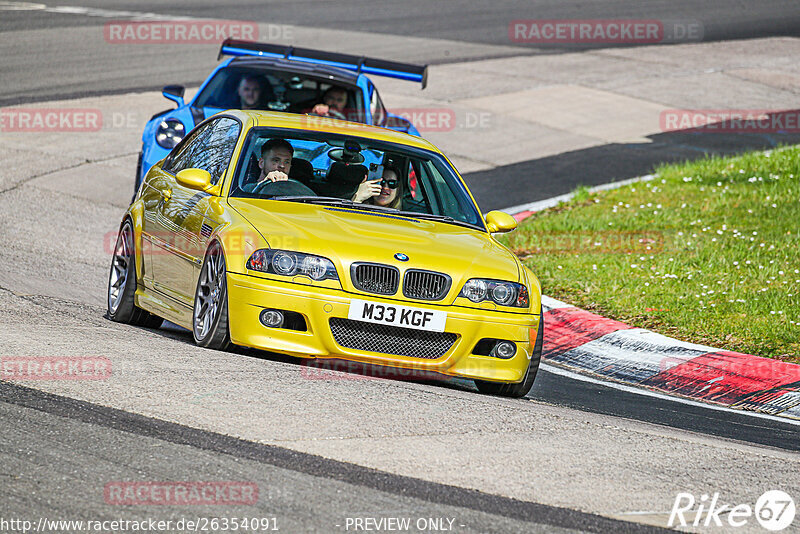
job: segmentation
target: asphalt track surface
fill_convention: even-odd
[[[2,502],[27,515],[93,516],[98,501],[73,490],[118,476],[121,464],[140,476],[158,478],[218,477],[219,473],[245,473],[263,488],[277,488],[265,513],[294,518],[287,531],[328,531],[342,519],[342,508],[376,516],[390,510],[400,514],[459,517],[467,531],[527,532],[580,531],[649,531],[644,527],[559,507],[540,505],[387,473],[277,447],[266,446],[4,383],[0,385],[0,417],[3,421],[0,451],[5,463],[0,477],[20,478],[40,491],[34,496],[14,490],[2,496]],[[134,8],[121,2],[83,2],[79,5],[202,17],[219,17],[472,42],[491,46],[483,54],[451,59],[463,60],[502,55],[537,53],[559,53],[508,43],[508,19],[595,17],[689,18],[703,20],[706,39],[736,39],[759,36],[800,34],[800,7],[794,2],[733,3],[730,9],[687,2],[594,3],[588,7],[579,2],[535,2],[522,8],[510,2],[437,4],[436,14],[429,13],[428,3],[370,2],[341,2],[335,9],[313,2],[295,3],[243,2],[222,8],[212,2],[137,3]],[[0,12],[0,36],[15,37],[3,47],[20,53],[0,59],[0,100],[4,105],[89,94],[122,93],[174,81],[174,70],[152,67],[161,51],[138,51],[127,62],[116,59],[98,80],[90,77],[76,82],[71,74],[87,65],[91,50],[80,56],[39,41],[33,48],[18,40],[21,30],[55,36],[77,26],[103,24],[95,17],[23,10]],[[600,384],[576,380],[542,369],[529,399],[540,403],[660,425],[729,440],[790,451],[800,450],[798,425],[638,395]],[[537,196],[522,199],[528,201],[569,192],[575,183],[554,179],[605,162],[596,184],[649,172],[654,161],[670,161],[692,156],[697,150],[666,140],[653,146],[613,145],[521,163],[466,177],[487,208],[506,207],[520,192],[507,190],[504,197],[481,189],[495,177],[508,176],[517,183],[530,176],[548,176],[537,185]],[[774,144],[774,140],[736,137],[720,140],[710,150],[723,152]],[[181,72],[187,84],[201,81],[208,72],[208,61],[199,60]],[[30,465],[55,465],[69,483],[53,482],[52,473],[35,472]],[[192,342],[185,332],[170,332],[179,344]],[[158,450],[159,460],[139,452],[145,445]],[[302,503],[311,498],[320,506],[317,510],[302,509]],[[444,387],[472,390],[469,385],[456,383]],[[438,52],[429,61],[444,61]]]
[[[509,21],[520,19],[647,19],[701,22],[705,41],[800,35],[800,5],[792,0],[764,0],[757,2],[698,2],[690,0],[654,0],[634,2],[611,0],[587,3],[579,0],[495,1],[456,1],[436,2],[434,10],[427,0],[394,1],[388,0],[301,1],[267,1],[253,0],[222,4],[211,1],[178,0],[170,3],[109,1],[42,2],[49,7],[72,6],[200,18],[237,20],[446,40],[488,45],[467,58],[455,50],[448,51],[449,60],[434,49],[415,51],[415,60],[425,62],[476,60],[501,55],[556,53],[561,50],[511,42],[508,35]],[[158,46],[127,52],[124,61],[104,62],[109,50],[75,34],[57,35],[69,28],[101,25],[105,20],[97,17],[20,8],[0,11],[0,34],[6,33],[4,51],[8,51],[0,65],[3,82],[0,104],[46,99],[50,100],[80,94],[100,94],[146,88],[156,89],[174,81],[176,73],[186,85],[198,84],[208,75],[208,62],[189,66],[164,59],[164,52]],[[90,62],[103,65],[103,69],[85,77],[81,83],[62,84],[77,71],[86,71]]]
[[[705,42],[773,36],[800,36],[800,4],[791,0],[723,3],[661,0],[644,2],[605,1],[587,4],[575,1],[499,2],[437,2],[435,11],[424,0],[367,2],[350,0],[333,5],[328,2],[239,2],[222,6],[212,2],[62,2],[37,4],[48,9],[24,7],[25,3],[9,2],[14,9],[0,7],[0,79],[0,106],[41,101],[157,89],[173,82],[195,87],[207,77],[217,46],[142,45],[130,47],[110,45],[87,30],[113,20],[131,19],[114,13],[122,11],[200,18],[254,21],[282,27],[291,25],[291,36],[324,48],[333,42],[338,50],[361,54],[366,46],[385,58],[435,64],[535,54],[555,54],[576,49],[544,48],[512,42],[508,36],[508,22],[516,19],[629,18],[700,22]],[[543,199],[569,192],[579,185],[597,185],[650,173],[659,163],[699,158],[705,154],[724,154],[800,142],[800,134],[739,134],[704,136],[682,131],[653,135],[648,143],[607,144],[465,174],[465,179],[485,211]],[[342,31],[360,31],[382,36],[382,41],[342,39]],[[81,9],[64,13],[77,4]],[[409,37],[420,41],[408,45]],[[85,14],[95,7],[99,12]]]
[[[120,469],[161,480],[229,479],[254,481],[260,489],[258,506],[227,509],[226,516],[275,517],[281,530],[292,532],[321,532],[346,531],[346,516],[448,517],[454,520],[453,531],[466,532],[606,532],[635,533],[658,532],[662,529],[619,521],[592,514],[511,499],[467,489],[389,474],[368,468],[276,447],[258,444],[45,393],[0,382],[0,417],[4,430],[0,443],[0,454],[13,459],[4,463],[4,476],[16,476],[42,485],[37,496],[12,491],[3,495],[4,502],[15,505],[15,512],[26,517],[97,519],[87,501],[101,501],[104,484],[121,476]],[[59,454],[65,465],[44,474],[32,472],[28,463],[52,462],[53,450],[57,443],[70,444],[69,452]],[[215,511],[186,507],[171,510],[169,515],[160,518],[198,517]],[[20,448],[28,449],[29,461],[24,463],[14,452]],[[158,457],[136,453],[148,447],[158,447]],[[126,515],[130,520],[148,518],[148,512]],[[314,504],[300,513],[298,507],[306,499]],[[42,500],[60,499],[57,508]],[[25,438],[26,434],[38,436],[34,442]]]

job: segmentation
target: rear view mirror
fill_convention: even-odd
[[[512,231],[517,227],[517,221],[509,214],[499,211],[491,211],[485,215],[485,219],[488,230],[492,233],[500,233]]]
[[[184,106],[184,101],[183,97],[185,92],[184,86],[180,85],[168,85],[162,88],[162,95],[166,98],[175,102],[179,108],[180,107]]]

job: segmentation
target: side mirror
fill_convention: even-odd
[[[500,233],[512,231],[517,227],[517,221],[509,214],[499,211],[491,211],[485,215],[485,219],[488,230],[492,233]]]
[[[185,92],[185,87],[180,85],[168,85],[162,88],[162,95],[166,98],[176,103],[179,108],[185,105],[183,97]]]
[[[188,168],[177,173],[176,177],[178,184],[193,190],[206,191],[212,187],[210,173],[206,170],[194,168]]]

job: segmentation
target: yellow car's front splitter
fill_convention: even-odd
[[[409,369],[425,370],[458,377],[505,382],[521,382],[528,367],[540,317],[536,315],[490,311],[460,307],[432,306],[417,302],[384,299],[378,296],[354,295],[317,286],[279,282],[246,275],[228,273],[229,320],[231,340],[235,344],[308,358],[336,358]],[[443,355],[432,359],[390,354],[344,347],[335,341],[331,328],[331,318],[347,319],[351,299],[357,299],[447,312],[445,332],[455,334],[455,341]],[[259,315],[265,309],[289,310],[302,314],[308,330],[301,331],[263,326]],[[513,341],[517,346],[517,353],[510,360],[472,354],[477,343],[484,338]],[[420,341],[420,355],[425,352],[424,341]],[[386,350],[378,344],[374,350]]]

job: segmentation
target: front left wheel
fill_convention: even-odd
[[[120,231],[115,245],[109,277],[107,296],[107,315],[113,321],[151,328],[159,328],[164,320],[140,308],[135,303],[135,296],[137,284],[136,274],[135,243],[132,224],[130,220],[126,220]]]
[[[541,357],[544,333],[544,318],[542,314],[542,310],[540,307],[540,317],[536,341],[534,345],[533,353],[526,373],[522,381],[518,383],[502,383],[479,380],[474,381],[480,393],[515,398],[521,398],[528,394],[534,382],[538,370]]]
[[[193,313],[193,336],[196,343],[200,346],[220,350],[225,350],[231,346],[228,319],[228,307],[226,265],[222,248],[218,242],[214,242],[207,252],[201,270],[195,294]]]

